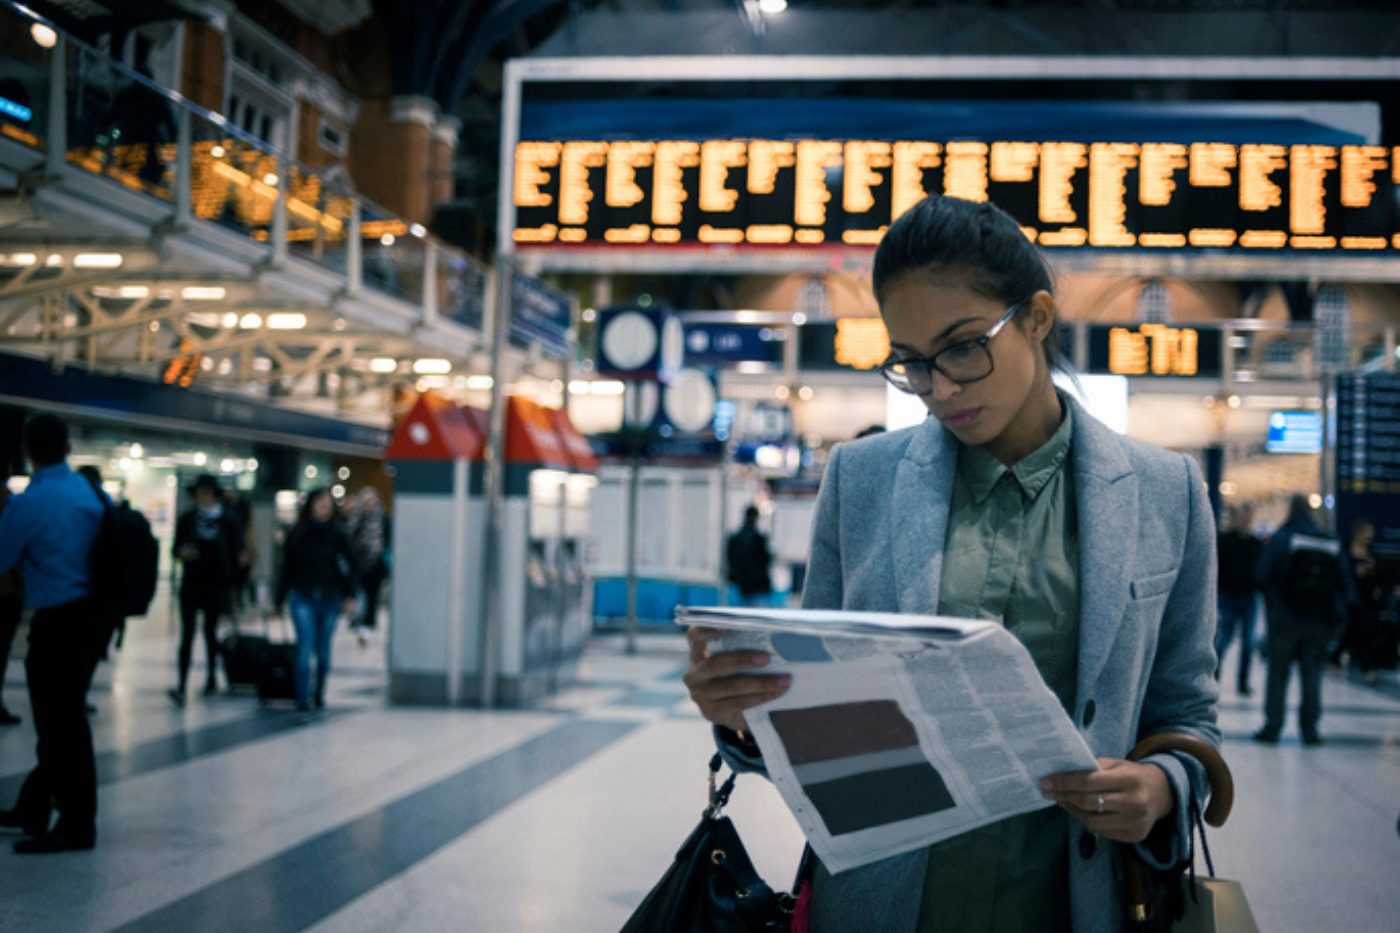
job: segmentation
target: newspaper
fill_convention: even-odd
[[[827,869],[838,872],[933,844],[981,826],[1053,805],[1042,797],[1037,783],[1046,775],[1098,769],[1092,752],[1038,672],[1026,648],[999,623],[943,617],[833,611],[682,607],[676,622],[725,629],[710,651],[756,650],[770,653],[772,661],[757,673],[790,673],[793,686],[779,698],[746,712],[746,718],[773,782]]]

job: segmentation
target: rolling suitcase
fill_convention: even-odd
[[[256,682],[257,694],[260,702],[265,703],[278,700],[295,700],[295,678],[296,646],[294,641],[277,642],[268,637],[262,647],[260,661]],[[271,633],[271,620],[267,619],[267,624],[269,637]]]
[[[220,640],[218,646],[219,654],[226,679],[231,689],[245,688],[251,689],[256,687],[263,657],[270,640],[265,636],[242,633],[236,630]]]

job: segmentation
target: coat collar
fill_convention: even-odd
[[[1138,489],[1123,440],[1067,396],[1063,396],[1071,409],[1073,438],[1071,452],[1080,539],[1081,641],[1078,696],[1086,699],[1102,668],[1122,620],[1130,592],[1126,571],[1135,555],[1136,539],[1129,531],[1138,526]],[[936,613],[958,445],[955,437],[931,417],[917,427],[895,474],[890,549],[893,556],[898,610],[910,613]]]

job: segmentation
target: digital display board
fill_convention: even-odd
[[[1226,248],[1250,251],[1295,250],[1368,253],[1400,251],[1400,146],[1275,143],[846,140],[738,139],[528,140],[516,146],[513,199],[516,218],[512,237],[518,249],[582,245],[621,247],[688,245],[742,247],[823,246],[874,247],[892,220],[930,193],[994,202],[1017,218],[1028,238],[1045,247],[1152,250]]]
[[[1323,446],[1323,421],[1321,412],[1309,411],[1274,411],[1269,418],[1265,447],[1268,453],[1320,453]]]
[[[1336,384],[1336,480],[1338,493],[1400,493],[1400,374],[1386,373],[1340,375]]]
[[[1094,374],[1165,377],[1220,377],[1222,373],[1221,333],[1218,329],[1208,328],[1176,327],[1151,322],[1133,326],[1090,325],[1087,372]]]

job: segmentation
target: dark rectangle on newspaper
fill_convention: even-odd
[[[918,745],[918,739],[914,727],[895,702],[890,700],[877,700],[771,712],[770,719],[782,741],[793,765],[843,758]]]
[[[816,636],[791,633],[772,633],[771,640],[774,650],[782,659],[794,662],[831,662],[832,658],[826,649],[823,640]]]
[[[922,763],[897,768],[863,773],[823,783],[804,785],[803,789],[816,808],[832,837],[934,814],[954,807],[955,803],[941,776],[930,764]]]

